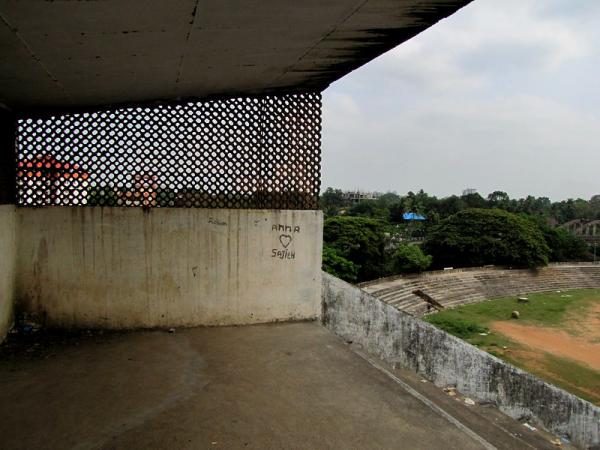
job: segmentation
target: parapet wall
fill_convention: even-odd
[[[575,264],[553,264],[536,270],[495,268],[474,268],[427,272],[421,274],[400,276],[385,278],[361,284],[362,289],[396,308],[417,316],[425,315],[428,311],[428,305],[412,292],[418,289],[426,293],[447,308],[481,301],[487,299],[536,292],[588,288],[600,288],[600,265],[591,263],[577,263]]]
[[[157,208],[50,207],[46,208],[17,208],[16,218],[19,234],[17,252],[16,285],[17,308],[32,313],[49,326],[127,328],[173,326],[248,324],[284,320],[313,319],[320,315],[321,283],[322,214],[318,211]]]
[[[558,434],[568,434],[573,442],[581,448],[588,448],[600,444],[600,408],[541,380],[492,356],[461,340],[444,332],[385,303],[356,287],[323,273],[323,306],[322,319],[325,326],[346,340],[351,340],[361,345],[368,351],[393,364],[397,364],[415,371],[439,386],[454,386],[463,393],[481,402],[494,402],[501,410],[513,418],[530,417],[540,422],[549,430]]]

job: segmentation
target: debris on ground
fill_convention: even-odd
[[[14,327],[8,332],[11,334],[26,334],[33,333],[38,331],[43,327],[39,323],[29,320],[18,320]]]
[[[479,333],[480,336],[486,336],[489,334],[487,333]]]
[[[511,318],[515,319],[519,319],[520,315],[519,311],[515,310],[511,312]]]
[[[523,296],[517,298],[517,300],[518,303],[528,303],[529,301],[530,300],[526,297],[521,297]]]
[[[429,381],[425,379],[423,379],[419,380],[423,383],[427,383]]]
[[[562,447],[563,444],[559,438],[557,438],[550,441],[553,445],[554,445],[558,447]]]
[[[43,327],[37,322],[32,322],[28,320],[18,320],[15,325],[0,345],[0,360],[9,361],[24,359],[47,359],[55,356],[63,348],[92,343],[101,344],[108,342],[115,336],[130,333],[130,330],[113,331],[89,329],[59,329]]]
[[[445,389],[442,390],[447,393],[447,395],[454,397],[457,395],[455,387],[449,387],[451,386],[443,388]]]
[[[175,328],[169,328],[168,332],[171,333],[175,333]]]
[[[470,398],[466,397],[465,399],[464,397],[464,403],[469,406],[474,406],[476,404],[475,401]]]
[[[524,424],[523,422],[523,426],[527,428],[529,430],[533,432],[537,431],[537,428],[532,426],[532,425],[528,424],[530,423],[525,422]]]

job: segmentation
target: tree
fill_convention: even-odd
[[[429,209],[433,200],[438,200],[434,198],[436,197],[431,197],[421,189],[415,194],[411,191],[408,192],[406,196],[402,198],[402,205],[403,209],[407,212],[412,212],[422,214]]]
[[[590,206],[591,214],[593,219],[600,219],[600,195],[596,195],[592,196],[589,202]]]
[[[326,218],[324,225],[324,242],[330,247],[334,249],[337,255],[349,261],[358,267],[357,281],[365,281],[386,275],[385,240],[385,225],[380,221],[364,217],[342,216]]]
[[[591,203],[581,199],[569,199],[564,201],[553,203],[551,207],[552,215],[557,219],[558,223],[562,224],[575,219],[591,219],[595,218],[594,210]]]
[[[334,248],[325,244],[323,248],[323,254],[322,267],[324,271],[344,280],[350,282],[354,282],[357,280],[358,272],[358,266],[340,255],[338,251]]]
[[[509,196],[506,192],[502,191],[494,191],[488,195],[487,200],[489,206],[493,208],[498,208],[507,210],[510,204],[510,200]]]
[[[324,211],[325,215],[336,215],[339,209],[345,206],[345,200],[343,197],[343,192],[339,189],[334,189],[329,187],[320,195],[320,208]]]
[[[487,205],[486,201],[480,194],[476,193],[472,193],[470,194],[462,195],[461,198],[465,204],[467,208],[485,208]]]
[[[566,230],[561,228],[552,228],[541,218],[536,218],[529,215],[529,220],[535,220],[543,235],[546,243],[549,248],[549,260],[553,262],[580,261],[587,260],[589,256],[587,245],[583,239],[570,233]]]
[[[438,201],[438,206],[437,210],[441,217],[444,218],[456,213],[464,209],[465,209],[465,204],[461,198],[454,195],[449,197],[444,198]]]
[[[543,229],[545,239],[550,249],[550,260],[554,262],[577,261],[584,261],[589,259],[589,253],[587,244],[583,239],[570,233],[566,230],[561,228],[553,228],[547,227],[544,231]]]
[[[117,206],[117,194],[114,188],[107,186],[101,186],[97,187],[90,188],[88,192],[87,203],[90,206]]]
[[[397,247],[392,256],[392,269],[393,273],[397,273],[420,272],[426,270],[431,265],[432,257],[424,254],[418,245],[411,245],[402,243]]]
[[[392,205],[401,201],[401,197],[394,192],[388,192],[379,196],[376,201],[382,207],[386,208]]]
[[[389,221],[392,223],[396,224],[401,223],[403,222],[403,218],[404,210],[401,202],[397,202],[392,204],[389,206]]]
[[[359,216],[373,218],[380,220],[387,220],[389,216],[389,210],[384,206],[383,206],[376,200],[365,199],[360,201],[356,203],[347,210],[347,214],[351,216]]]
[[[457,267],[478,266],[489,264],[495,264],[522,267],[533,267],[542,266],[548,264],[549,249],[539,228],[531,221],[512,213],[497,209],[473,209],[464,210],[442,221],[438,226],[434,227],[424,243],[424,250],[433,256],[433,262],[436,267],[453,266]]]

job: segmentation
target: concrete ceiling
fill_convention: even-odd
[[[0,0],[0,103],[20,113],[59,110],[68,110],[145,102],[325,89],[329,84],[454,12],[471,0],[86,0],[30,0],[26,1]]]

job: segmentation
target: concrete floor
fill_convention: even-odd
[[[95,334],[14,345],[0,354],[0,449],[237,449],[477,449],[486,448],[553,448],[546,434],[527,432],[522,425],[491,408],[466,406],[409,373],[392,371],[402,382],[394,381],[384,365],[379,370],[353,348],[315,322],[242,327],[202,328],[179,330],[172,334],[162,331],[154,331],[99,335]],[[453,418],[454,423],[408,392],[402,383],[410,385]]]

